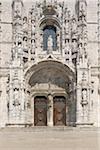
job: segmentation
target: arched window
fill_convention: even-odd
[[[51,39],[51,46],[53,51],[56,51],[57,47],[57,42],[56,31],[56,27],[50,25],[46,26],[43,30],[43,47],[44,51],[48,50],[49,52],[49,43],[48,45],[49,42],[50,37]]]

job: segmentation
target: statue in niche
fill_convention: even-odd
[[[17,106],[19,106],[20,105],[19,100],[19,90],[17,89],[15,89],[14,94],[14,104],[12,105]]]
[[[52,36],[49,36],[48,39],[48,48],[51,49],[53,48],[53,41]]]
[[[87,91],[88,90],[84,89],[82,91],[82,99],[83,101],[87,101]]]
[[[24,17],[23,20],[23,24],[26,24],[27,22],[27,17]]]
[[[24,49],[27,49],[27,37],[24,37],[23,40],[23,45]]]
[[[36,40],[32,39],[32,54],[35,54],[35,41]]]
[[[75,34],[77,30],[77,28],[76,19],[74,18],[73,17],[72,24],[72,30]]]
[[[23,20],[23,30],[26,31],[27,31],[28,27],[27,21],[27,17],[24,17]]]
[[[18,100],[19,96],[18,94],[18,90],[15,90],[14,93],[14,99],[17,100]]]
[[[14,95],[13,108],[16,114],[16,116],[19,116],[20,105],[19,98],[19,89],[14,89]]]
[[[59,3],[58,13],[59,11],[58,15],[61,20],[62,16],[62,7]]]
[[[69,23],[67,19],[65,25],[65,29],[66,35],[69,31]]]
[[[32,25],[32,32],[34,35],[35,31],[35,25],[36,24]]]
[[[81,15],[86,16],[86,11],[85,4],[81,4],[80,9],[80,11]]]
[[[35,31],[35,18],[32,18],[31,22],[32,24],[32,32],[34,35]]]
[[[21,5],[17,4],[15,6],[15,16],[21,16]]]
[[[86,81],[87,79],[87,73],[84,71],[82,74],[82,81]]]

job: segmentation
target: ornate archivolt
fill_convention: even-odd
[[[50,94],[54,96],[60,96],[60,95],[68,98],[68,95],[72,93],[73,93],[75,82],[75,76],[71,69],[67,66],[59,62],[55,61],[51,60],[53,61],[48,60],[48,61],[41,62],[37,64],[32,66],[25,74],[25,82],[27,86],[26,89],[26,91],[28,91],[30,99],[33,97],[37,96],[42,94],[43,95],[47,97],[49,93]]]
[[[68,78],[71,82],[72,78],[75,82],[75,75],[73,71],[66,65],[61,62],[53,60],[44,60],[46,61],[42,61],[38,63],[33,65],[29,68],[28,68],[24,74],[26,83],[29,84],[29,81],[32,75],[38,71],[42,68],[46,68],[47,66],[47,69],[50,65],[52,68],[57,68],[57,69],[62,71],[64,75],[64,77],[65,75],[67,80]]]

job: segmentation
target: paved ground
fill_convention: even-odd
[[[87,129],[61,129],[60,131],[55,129],[52,130],[48,129],[47,130],[43,129],[21,129],[15,129],[11,128],[13,129],[4,129],[0,130],[0,150],[100,150],[100,130],[95,129],[91,130]]]

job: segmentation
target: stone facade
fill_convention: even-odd
[[[11,2],[5,2],[1,1],[0,6],[0,127],[11,126],[27,126],[44,125],[43,117],[47,119],[45,125],[50,126],[56,125],[79,126],[91,126],[100,127],[100,56],[100,2],[98,1],[75,0],[70,2],[53,0],[45,0],[27,3],[20,0],[14,0]],[[43,104],[45,105],[44,99],[46,99],[46,112],[44,107],[41,108]],[[41,106],[38,106],[40,102]],[[64,103],[65,105],[65,111],[64,108]],[[40,112],[38,113],[38,108]]]

